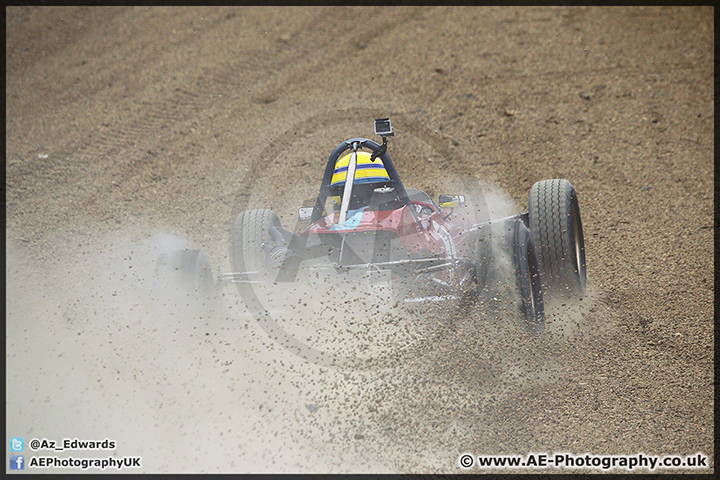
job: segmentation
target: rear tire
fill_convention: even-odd
[[[261,280],[268,280],[269,274],[266,264],[267,254],[263,246],[272,243],[272,238],[269,230],[271,226],[281,228],[281,222],[275,213],[268,209],[255,209],[240,213],[237,217],[234,224],[232,242],[232,256],[233,268],[235,272],[257,272],[249,275],[250,279]]]
[[[473,295],[474,299],[482,301],[492,297],[491,284],[494,267],[493,236],[493,226],[488,223],[480,226],[475,234],[476,238],[476,248],[474,261],[475,271],[475,279],[477,288]]]
[[[184,311],[204,318],[208,318],[213,315],[219,296],[210,265],[204,254],[199,250],[177,250],[161,253],[156,263],[155,272],[154,297],[164,309]]]
[[[559,179],[536,182],[531,189],[529,201],[529,222],[540,266],[540,271],[544,286],[549,295],[573,297],[582,294],[585,289],[587,280],[584,239],[577,194],[568,180]]]
[[[539,265],[532,236],[529,230],[521,220],[515,220],[513,227],[513,259],[518,291],[521,297],[520,311],[528,329],[536,334],[542,332],[545,326],[544,302]]]
[[[513,315],[520,313],[523,326],[532,333],[537,334],[545,330],[544,300],[538,263],[532,237],[524,222],[519,218],[515,217],[497,222],[492,225],[485,225],[480,237],[482,241],[478,248],[481,253],[479,257],[480,262],[475,268],[484,271],[488,281],[486,285],[478,284],[481,302],[501,298],[506,298]]]

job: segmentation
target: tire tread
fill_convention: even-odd
[[[566,179],[554,179],[537,182],[532,188],[530,194],[530,229],[534,237],[537,256],[539,261],[543,283],[552,290],[560,290],[568,287],[575,291],[581,292],[583,288],[583,280],[580,273],[574,266],[574,244],[572,236],[573,206],[573,201],[576,195],[573,186]]]

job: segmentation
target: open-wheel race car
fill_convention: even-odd
[[[576,192],[570,182],[561,178],[536,182],[530,191],[528,212],[507,217],[476,222],[460,213],[467,202],[465,194],[440,195],[437,203],[423,190],[404,187],[387,149],[388,139],[393,133],[390,119],[376,119],[374,132],[382,138],[382,144],[366,138],[354,138],[341,142],[329,156],[315,205],[298,209],[298,219],[310,223],[298,233],[283,228],[278,216],[270,209],[254,209],[241,212],[234,222],[232,238],[232,272],[222,273],[216,280],[204,255],[195,249],[161,254],[157,267],[158,275],[180,277],[202,295],[209,296],[221,285],[235,284],[248,307],[257,313],[268,308],[260,297],[259,291],[282,294],[283,285],[311,278],[315,292],[336,284],[363,286],[372,303],[381,302],[393,308],[428,303],[471,302],[488,294],[500,271],[498,258],[504,258],[520,317],[531,332],[540,333],[545,327],[544,292],[559,295],[579,295],[586,286],[586,268],[582,225]]]

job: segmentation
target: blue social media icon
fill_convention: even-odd
[[[23,470],[24,468],[24,456],[22,455],[11,455],[10,457],[9,466],[11,470]]]
[[[10,450],[13,451],[18,452],[22,452],[24,449],[24,438],[22,437],[11,437],[10,440]]]

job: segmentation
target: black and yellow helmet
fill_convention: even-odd
[[[371,153],[361,151],[357,153],[355,176],[353,185],[362,184],[386,183],[390,182],[390,178],[381,160],[377,159],[371,162]],[[348,153],[337,161],[331,182],[331,187],[344,187],[346,181],[349,163],[352,153]]]

